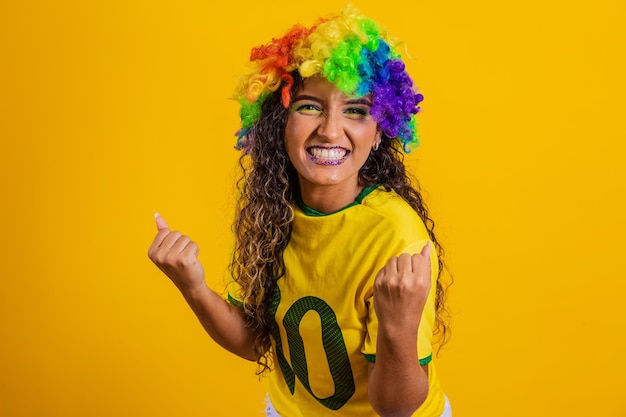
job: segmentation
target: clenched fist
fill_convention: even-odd
[[[157,214],[155,214],[156,224],[158,231],[148,251],[148,255],[155,265],[167,275],[177,287],[183,293],[205,285],[204,278],[204,269],[198,258],[199,249],[197,244],[191,240],[188,236],[184,235],[177,231],[171,231],[166,221]]]
[[[431,275],[430,242],[428,242],[420,253],[412,255],[405,253],[397,257],[392,257],[376,276],[374,284],[374,306],[380,327],[384,326],[388,330],[394,332],[398,331],[416,333],[421,319],[422,312],[431,288]]]

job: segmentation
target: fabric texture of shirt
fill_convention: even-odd
[[[419,253],[429,239],[425,226],[415,211],[395,192],[388,192],[382,187],[371,187],[365,189],[352,205],[332,214],[324,215],[300,204],[296,206],[291,238],[284,252],[285,275],[278,280],[270,311],[275,319],[272,332],[273,368],[269,378],[269,395],[276,410],[282,417],[327,416],[376,416],[368,400],[367,385],[369,363],[375,361],[378,324],[373,302],[373,283],[378,272],[392,256]],[[428,364],[429,390],[426,400],[412,417],[440,416],[445,402],[432,359],[432,338],[435,320],[435,292],[438,273],[436,251],[431,250],[432,283],[418,331],[418,353],[421,366]],[[241,299],[235,283],[229,290],[229,299],[234,303]]]

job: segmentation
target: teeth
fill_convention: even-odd
[[[345,157],[346,153],[347,153],[346,149],[340,148],[314,148],[316,147],[310,149],[310,152],[315,158],[327,160],[339,160]]]

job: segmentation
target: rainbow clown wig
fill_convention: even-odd
[[[349,5],[341,15],[320,20],[309,29],[297,24],[281,38],[273,39],[267,44],[252,49],[250,59],[252,71],[242,78],[234,96],[240,103],[241,130],[237,132],[237,149],[247,148],[246,135],[260,118],[262,105],[268,96],[280,89],[283,107],[289,108],[294,80],[293,75],[297,72],[303,79],[314,76],[322,76],[346,94],[352,96],[363,96],[371,93],[372,100],[371,115],[384,135],[391,139],[398,138],[406,152],[419,144],[416,128],[415,114],[420,110],[418,106],[424,97],[414,89],[412,80],[405,69],[405,65],[387,33],[373,21],[361,15]]]

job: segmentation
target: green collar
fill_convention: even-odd
[[[299,208],[303,211],[304,214],[308,216],[321,217],[326,216],[340,212],[349,208],[356,205],[361,204],[364,199],[374,190],[380,186],[376,184],[365,187],[361,192],[355,199],[355,201],[344,207],[332,213],[323,213],[305,205],[301,197],[300,193],[295,193],[294,199]]]

